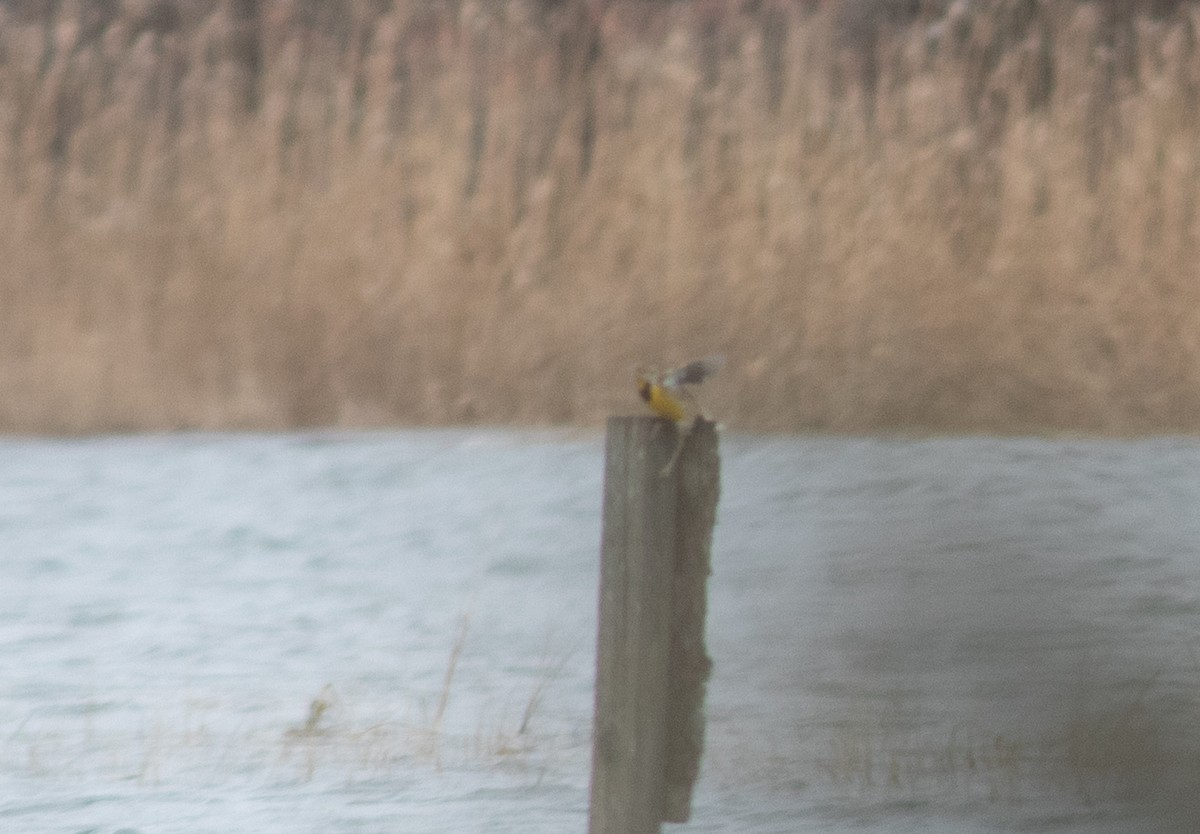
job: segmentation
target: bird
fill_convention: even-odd
[[[678,429],[678,442],[670,459],[662,472],[664,476],[670,473],[686,439],[697,420],[705,416],[691,389],[717,373],[725,361],[724,356],[714,355],[695,360],[663,373],[642,367],[637,369],[636,382],[638,394],[654,413],[674,423]]]

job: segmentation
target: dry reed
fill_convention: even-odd
[[[1191,3],[1082,3],[1065,0],[893,3],[766,0],[744,3],[546,0],[83,2],[0,4],[0,339],[0,429],[31,432],[456,422],[589,422],[634,403],[629,381],[634,364],[723,351],[732,359],[711,408],[732,425],[759,430],[1076,430],[1130,432],[1195,429],[1200,411],[1200,153],[1200,7]]]

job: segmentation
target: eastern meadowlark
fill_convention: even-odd
[[[678,429],[678,443],[662,474],[669,474],[696,420],[705,416],[690,388],[714,375],[724,364],[724,356],[711,356],[693,361],[664,373],[659,373],[640,367],[637,372],[637,388],[639,395],[656,414],[675,423]]]

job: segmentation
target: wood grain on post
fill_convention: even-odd
[[[662,821],[686,821],[703,741],[703,695],[710,665],[703,636],[708,556],[718,488],[716,437],[712,424],[698,423],[669,476],[661,474],[679,439],[673,423],[654,417],[613,417],[608,421],[604,497],[591,798],[589,834],[657,834]],[[682,531],[680,523],[708,525],[702,530]],[[707,508],[692,506],[696,499],[712,502]]]
[[[718,443],[715,425],[707,421],[698,421],[690,434],[675,470],[677,480],[672,594],[671,635],[667,703],[667,750],[663,822],[686,822],[690,817],[692,791],[699,772],[704,742],[705,717],[703,708],[707,682],[713,667],[705,646],[705,625],[707,609],[707,581],[711,571],[711,545],[720,488]]]

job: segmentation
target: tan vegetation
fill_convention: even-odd
[[[635,364],[724,351],[731,358],[709,407],[733,426],[764,430],[1191,430],[1200,418],[1200,7],[1193,4],[996,0],[880,4],[864,0],[653,3],[646,0],[201,0],[6,1],[0,10],[0,424],[18,432],[454,422],[594,422],[612,410],[637,408],[630,379]]]

